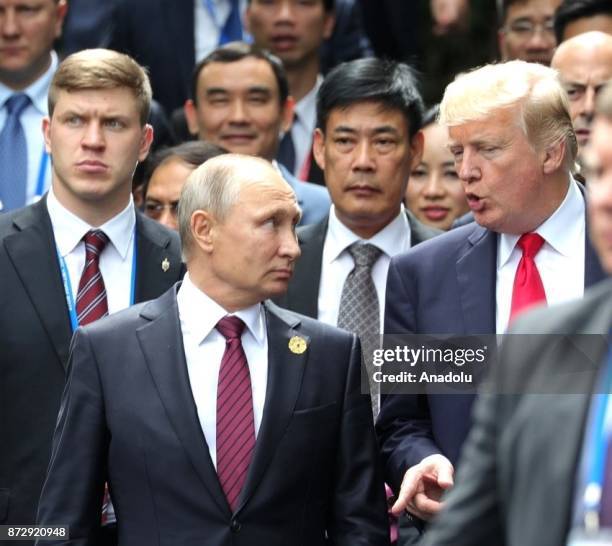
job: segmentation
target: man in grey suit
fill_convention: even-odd
[[[423,112],[423,103],[416,86],[415,78],[408,66],[400,63],[370,59],[365,59],[343,64],[332,71],[323,82],[317,97],[317,126],[314,142],[315,159],[323,170],[326,183],[333,203],[328,215],[321,222],[299,229],[298,234],[302,252],[286,294],[278,300],[282,306],[332,324],[337,324],[342,286],[353,267],[349,247],[354,243],[371,243],[382,252],[372,270],[381,312],[384,301],[384,290],[390,257],[440,233],[420,223],[401,203],[412,167],[420,162],[424,138],[420,131]]]
[[[427,546],[488,544],[520,546],[552,546],[562,544],[609,544],[612,519],[610,484],[604,477],[610,467],[604,456],[608,449],[604,419],[598,420],[598,411],[610,410],[610,391],[606,381],[612,362],[608,337],[612,326],[612,282],[609,278],[586,292],[584,299],[549,309],[539,309],[518,320],[510,331],[514,334],[561,334],[565,336],[541,335],[513,336],[502,351],[501,361],[492,374],[492,389],[481,395],[476,405],[474,421],[456,477],[456,485],[447,498],[445,506],[423,542]],[[608,87],[600,97],[592,138],[593,179],[589,180],[589,225],[591,238],[606,272],[612,273],[612,107],[612,88]],[[597,336],[580,336],[575,334],[601,334]],[[593,464],[599,458],[601,466]]]

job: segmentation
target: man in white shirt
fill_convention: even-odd
[[[554,69],[520,60],[488,66],[457,77],[447,88],[441,106],[441,123],[449,127],[449,146],[476,222],[448,232],[429,244],[394,258],[388,272],[385,334],[441,334],[470,335],[504,333],[510,320],[534,303],[556,303],[582,297],[584,288],[605,277],[586,235],[583,190],[570,175],[577,148],[567,98]],[[426,521],[440,510],[440,493],[453,485],[453,471],[470,424],[470,413],[474,394],[428,395],[424,390],[419,394],[392,395],[385,399],[377,425],[387,472],[386,477],[400,495],[393,511],[407,511]]]
[[[326,189],[307,182],[301,182],[283,166],[275,161],[281,131],[286,130],[291,124],[294,102],[289,93],[287,77],[279,59],[265,50],[238,41],[216,49],[199,64],[194,71],[192,86],[192,98],[185,103],[185,115],[191,132],[202,140],[214,143],[232,152],[253,155],[264,158],[274,164],[294,190],[303,213],[301,222],[306,225],[320,220],[326,213],[329,203],[329,196]]]
[[[322,174],[312,156],[312,145],[316,121],[316,95],[322,80],[320,61],[320,48],[325,39],[331,36],[335,21],[333,0],[318,0],[314,2],[300,3],[293,0],[276,0],[272,2],[257,0],[250,0],[245,16],[245,22],[252,34],[255,44],[270,51],[280,58],[286,70],[290,93],[296,102],[293,121],[281,140],[278,158],[298,179],[323,183]],[[314,180],[315,167],[319,175],[318,179]]]
[[[340,316],[344,289],[356,264],[350,248],[366,245],[376,248],[378,255],[370,267],[370,276],[376,294],[367,305],[372,308],[373,322],[365,328],[369,334],[379,335],[383,323],[386,279],[391,257],[440,233],[422,224],[401,204],[411,169],[419,163],[423,144],[421,125],[423,107],[414,76],[407,65],[374,59],[362,59],[342,65],[331,71],[322,84],[318,96],[318,119],[314,145],[315,158],[323,170],[333,204],[323,220],[298,232],[302,253],[286,295],[278,299],[280,305],[326,322],[357,331]],[[378,407],[377,395],[373,406]]]
[[[53,50],[54,40],[60,36],[62,25],[67,9],[66,0],[0,0],[0,145],[5,150],[0,150],[0,211],[6,211],[29,204],[41,196],[49,187],[51,170],[44,144],[41,128],[42,118],[47,115],[47,92],[58,63],[57,55]],[[28,98],[14,121],[20,125],[17,129],[23,137],[25,146],[16,152],[10,149],[11,142],[16,136],[3,133],[9,117],[9,98],[23,94]],[[21,154],[23,154],[23,168],[18,171],[16,164],[22,161]],[[12,156],[6,159],[3,151]]]
[[[72,540],[88,546],[99,524],[95,500],[100,497],[104,481],[108,481],[119,520],[119,543],[185,545],[199,543],[217,546],[240,543],[256,546],[283,546],[296,543],[376,546],[388,544],[384,495],[367,395],[360,394],[360,347],[355,336],[279,308],[264,300],[285,290],[300,251],[294,233],[300,214],[294,192],[267,160],[241,155],[227,154],[210,159],[191,174],[183,190],[179,210],[179,230],[189,273],[184,281],[158,298],[79,330],[72,345],[70,381],[62,405],[50,468],[40,502],[38,524],[62,522],[70,527]]]
[[[0,502],[3,524],[33,524],[50,453],[53,430],[64,384],[69,346],[74,329],[97,318],[159,295],[180,278],[183,272],[178,236],[135,211],[131,195],[131,178],[138,162],[147,155],[153,131],[146,123],[152,94],[145,71],[128,56],[105,50],[89,50],[69,57],[59,65],[51,83],[49,94],[49,117],[44,120],[45,147],[53,160],[52,186],[48,194],[35,204],[0,216],[0,282],[3,286],[0,313],[0,344],[3,348],[0,370],[2,390],[2,416],[0,433],[4,439],[0,457]]]
[[[579,34],[561,43],[553,56],[551,66],[559,71],[560,78],[567,93],[570,103],[570,111],[578,142],[578,163],[583,166],[583,156],[589,142],[595,111],[596,97],[600,91],[612,77],[612,35],[599,31],[592,31]],[[588,173],[584,172],[584,176],[588,179]]]

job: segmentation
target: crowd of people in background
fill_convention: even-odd
[[[603,0],[0,0],[0,527],[67,525],[70,536],[41,537],[55,544],[368,545],[517,545],[604,544],[612,542],[611,355],[612,139],[612,1]],[[509,332],[523,341],[502,346],[499,365],[489,376],[493,392],[389,392],[374,380],[373,354],[384,335],[481,337]],[[0,543],[25,544],[14,535],[0,535]]]

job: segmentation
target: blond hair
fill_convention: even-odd
[[[138,103],[141,126],[147,122],[149,115],[152,96],[151,85],[145,69],[129,56],[115,51],[104,49],[89,49],[78,52],[67,57],[59,66],[53,77],[50,87],[48,97],[49,116],[52,116],[60,90],[69,91],[126,88],[131,90]]]
[[[517,122],[525,134],[532,147],[537,150],[543,150],[561,141],[565,144],[565,155],[567,168],[574,162],[577,152],[577,142],[572,123],[567,96],[560,82],[557,71],[539,64],[516,60],[503,63],[490,64],[459,75],[447,86],[441,103],[439,120],[442,124],[450,127],[484,119],[496,111],[504,109],[518,109]]]

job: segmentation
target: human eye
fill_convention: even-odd
[[[338,135],[333,138],[333,142],[337,148],[341,151],[347,151],[351,150],[354,146],[354,139],[349,136],[342,135]]]
[[[453,156],[455,163],[461,161],[463,154],[463,148],[459,146],[452,146],[451,148],[450,146],[450,151]]]
[[[427,169],[423,164],[419,164],[415,169],[413,169],[410,175],[411,178],[417,178],[417,179],[426,177],[427,175]]]
[[[72,127],[74,128],[82,126],[84,122],[84,119],[80,116],[75,114],[71,114],[71,115],[66,116],[63,121],[68,127]]]
[[[379,151],[384,153],[389,151],[394,148],[396,144],[396,140],[391,137],[380,137],[375,140],[375,146]]]
[[[579,87],[569,86],[570,87],[566,87],[566,91],[568,98],[572,101],[574,101],[580,99],[584,93],[583,89]]]
[[[445,168],[443,172],[443,177],[447,179],[455,181],[459,179],[456,169],[452,168]]]
[[[125,128],[126,125],[125,122],[117,118],[109,118],[104,121],[104,126],[112,130],[119,130]]]

